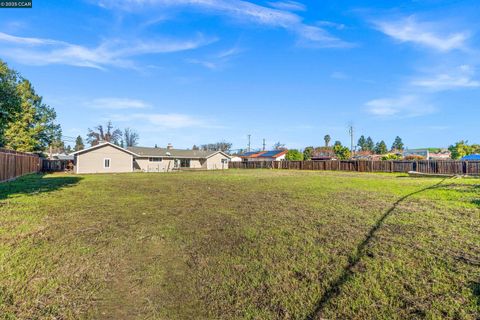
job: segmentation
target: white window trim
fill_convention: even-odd
[[[103,161],[103,168],[106,169],[110,169],[111,167],[111,158],[104,158]],[[105,161],[108,160],[109,160],[109,165],[107,168],[105,165]]]

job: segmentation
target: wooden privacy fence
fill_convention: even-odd
[[[229,168],[244,169],[260,169],[264,168],[273,169],[319,170],[345,171],[368,172],[393,172],[406,173],[410,171],[414,171],[422,173],[437,174],[468,175],[480,175],[480,161],[455,161],[443,160],[435,161],[431,160],[413,161],[377,161],[355,160],[344,160],[340,161],[334,160],[327,160],[325,161],[262,161],[240,162],[229,162]]]
[[[41,160],[38,155],[26,153],[17,152],[5,149],[0,148],[0,182],[7,181],[26,174],[32,173],[39,172],[41,168]]]

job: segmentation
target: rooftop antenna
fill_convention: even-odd
[[[266,145],[266,141],[264,137],[263,142],[263,151],[265,151]]]
[[[248,134],[248,152],[252,151],[251,150],[251,134]]]

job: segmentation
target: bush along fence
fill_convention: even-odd
[[[442,160],[436,161],[432,160],[414,161],[377,161],[355,160],[344,160],[340,161],[334,160],[328,160],[326,161],[262,161],[240,162],[229,162],[229,168],[244,169],[284,169],[307,170],[355,171],[358,172],[391,172],[406,173],[412,171],[429,174],[467,175],[480,175],[480,161],[456,161]]]
[[[41,169],[41,160],[39,156],[34,154],[17,152],[5,149],[0,149],[0,182],[8,181],[14,179],[18,177],[26,174],[39,172]]]

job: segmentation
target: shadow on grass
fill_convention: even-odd
[[[470,286],[473,294],[476,299],[477,305],[478,306],[480,307],[480,283],[476,282],[472,282]]]
[[[354,269],[366,254],[366,247],[370,244],[378,230],[382,227],[385,221],[402,202],[415,195],[425,191],[438,188],[443,182],[450,178],[444,178],[439,182],[431,186],[415,191],[404,196],[399,199],[378,219],[365,238],[357,247],[355,253],[349,257],[349,264],[344,269],[340,276],[333,282],[317,302],[313,311],[307,315],[306,320],[321,318],[321,313],[330,300],[336,297],[340,292],[342,286],[351,279],[354,274]]]
[[[2,200],[21,195],[34,195],[47,192],[50,192],[73,185],[79,182],[83,178],[76,176],[52,176],[45,178],[46,174],[31,174],[19,178],[13,181],[9,182],[0,183],[0,200]]]

